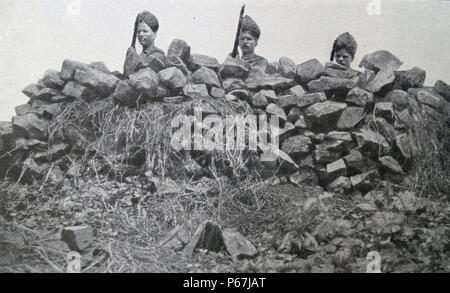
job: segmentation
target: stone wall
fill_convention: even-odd
[[[86,64],[65,59],[60,71],[48,70],[38,83],[27,86],[22,92],[30,98],[28,104],[16,106],[16,113],[11,122],[0,122],[0,175],[16,178],[23,176],[25,168],[32,178],[47,178],[57,182],[62,180],[67,169],[59,166],[58,161],[72,149],[71,139],[62,140],[57,143],[48,144],[48,124],[74,101],[81,100],[93,105],[100,101],[133,108],[144,104],[159,103],[185,103],[189,101],[215,99],[227,102],[239,101],[249,104],[255,113],[278,117],[281,122],[280,148],[296,165],[284,161],[281,170],[289,175],[292,182],[299,184],[318,184],[332,191],[347,193],[356,190],[364,193],[371,189],[375,179],[382,178],[399,181],[413,168],[416,147],[412,137],[413,123],[423,115],[444,116],[450,100],[450,86],[439,80],[434,87],[424,87],[426,72],[418,67],[399,72],[402,62],[388,51],[379,51],[366,55],[360,65],[362,72],[345,68],[332,63],[321,64],[316,58],[297,65],[291,59],[284,57],[268,66],[265,70],[253,69],[245,62],[229,57],[221,65],[215,58],[198,54],[191,54],[189,46],[182,40],[173,40],[165,59],[149,58],[143,60],[141,69],[127,77],[118,72],[112,72],[101,62]]]

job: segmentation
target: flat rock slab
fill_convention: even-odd
[[[390,71],[394,71],[398,69],[403,63],[403,62],[390,52],[386,50],[379,50],[369,54],[365,55],[360,63],[359,67],[363,67],[369,70],[375,71],[376,72],[386,70]]]
[[[278,90],[280,91],[288,89],[295,85],[295,83],[293,79],[285,78],[286,77],[268,76],[264,76],[262,77],[252,78],[248,78],[245,83],[248,89],[256,91],[261,89]]]
[[[194,99],[201,99],[210,97],[206,86],[205,84],[187,84],[183,89],[183,94],[188,97]]]
[[[202,66],[212,70],[217,73],[219,70],[219,63],[217,59],[206,55],[198,54],[192,54],[190,57],[190,67],[192,71],[194,71],[198,70]]]
[[[303,83],[307,83],[312,80],[318,77],[326,71],[325,67],[316,59],[311,59],[297,66],[297,76],[301,81]]]
[[[257,256],[258,252],[256,248],[252,243],[236,230],[228,228],[222,232],[225,245],[227,252],[231,255],[234,260],[239,260],[253,258]]]
[[[352,79],[340,78],[334,77],[322,76],[319,80],[314,80],[308,83],[308,89],[312,92],[322,92],[335,90],[340,89],[345,89],[349,90],[356,86],[358,80]]]

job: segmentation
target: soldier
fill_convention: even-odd
[[[334,61],[338,64],[343,66],[349,69],[354,58],[357,48],[357,44],[355,38],[349,33],[347,32],[340,35],[334,42],[330,59],[330,61]]]
[[[254,51],[258,43],[259,38],[261,33],[260,29],[253,19],[249,16],[247,14],[244,18],[241,33],[239,37],[239,46],[241,50],[241,55],[240,59],[249,63],[252,68],[256,68],[261,69],[264,71],[268,64],[268,61],[264,58],[255,54]]]
[[[166,59],[163,51],[155,46],[155,41],[158,29],[159,29],[159,23],[156,17],[151,13],[147,11],[143,11],[137,15],[135,23],[132,45],[128,50],[124,66],[124,75],[128,76],[142,68],[147,67],[151,67],[153,70],[158,71],[164,68],[166,64]],[[135,47],[136,37],[142,46],[143,50],[141,54],[137,54]]]

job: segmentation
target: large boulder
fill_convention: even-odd
[[[335,77],[323,76],[319,78],[321,79],[310,81],[308,84],[308,89],[312,92],[323,92],[343,89],[345,90],[349,90],[356,86],[358,80],[354,79],[339,78]]]
[[[360,63],[359,67],[363,67],[370,70],[377,72],[386,70],[391,71],[395,71],[404,63],[390,52],[385,50],[380,50],[374,52],[370,54],[365,55]]]
[[[312,144],[311,139],[307,137],[302,135],[298,135],[296,136],[292,136],[282,143],[282,148],[281,146],[282,151],[288,154],[295,155],[304,155],[309,153],[311,149]]]
[[[113,94],[113,99],[121,104],[125,105],[129,107],[136,107],[139,94],[136,90],[129,86],[127,82],[125,81],[120,81],[115,90]]]
[[[55,70],[47,70],[44,74],[42,81],[43,85],[49,88],[60,90],[64,87],[64,81],[60,76],[59,72]]]
[[[183,94],[188,97],[192,99],[201,99],[210,97],[206,86],[205,84],[188,84],[184,86],[183,90]]]
[[[293,79],[283,77],[273,76],[264,76],[262,77],[249,77],[246,81],[245,83],[248,88],[248,89],[256,91],[258,90],[265,89],[281,91],[291,88],[295,83]]]
[[[295,62],[291,59],[287,57],[281,57],[279,60],[280,67],[280,71],[283,77],[290,78],[288,79],[293,79],[296,75],[296,66]]]
[[[387,154],[390,150],[390,146],[386,139],[379,133],[370,129],[366,128],[362,128],[362,129],[358,131],[353,133],[357,140],[358,144],[358,149],[372,158],[377,158],[381,155]]]
[[[130,75],[129,84],[130,86],[142,94],[144,94],[150,97],[154,97],[158,95],[159,77],[157,73],[147,66],[146,68],[142,69],[134,74]]]
[[[358,87],[355,87],[349,91],[345,99],[345,102],[351,105],[353,105],[359,107],[366,108],[367,105],[371,105],[374,101],[374,97],[372,93],[368,91],[362,89]]]
[[[198,70],[202,66],[212,70],[217,73],[219,70],[219,63],[217,59],[206,55],[198,54],[192,54],[190,57],[190,67],[192,71],[194,71]]]
[[[297,66],[297,76],[299,80],[303,83],[307,83],[312,80],[318,77],[325,72],[325,67],[316,59],[311,59]]]
[[[182,89],[186,84],[187,80],[185,76],[181,70],[175,67],[170,67],[160,71],[158,74],[159,80],[167,87],[171,90],[174,91]]]
[[[111,74],[107,74],[97,69],[89,67],[85,68],[80,67],[75,70],[74,75],[74,80],[80,84],[89,87],[93,89],[102,96],[107,96],[113,92],[115,88],[119,81],[117,77]]]
[[[31,138],[38,139],[45,139],[48,126],[49,122],[43,119],[39,118],[33,114],[28,114],[21,116],[16,116],[12,118],[12,122],[14,134],[17,137]]]
[[[435,92],[441,95],[449,102],[450,102],[450,85],[441,80],[438,80],[435,84],[433,89],[434,89]]]
[[[317,103],[307,108],[305,112],[305,116],[307,121],[314,129],[327,130],[335,127],[338,120],[341,114],[348,106],[344,103],[339,103],[330,101],[326,101],[321,103]]]
[[[244,79],[249,76],[250,66],[248,63],[238,59],[228,56],[225,61],[220,70],[220,75],[222,79],[233,78]]]
[[[384,99],[386,101],[393,103],[394,107],[395,110],[399,110],[400,111],[406,109],[410,106],[410,97],[408,93],[402,90],[394,89],[387,94]]]
[[[71,60],[64,60],[62,66],[60,73],[60,77],[66,81],[71,80],[75,77],[74,76],[76,69],[87,69],[91,67],[87,64]]]
[[[364,119],[365,115],[364,109],[363,108],[355,107],[347,107],[342,113],[337,123],[337,128],[341,130],[344,130],[353,129]]]
[[[213,70],[209,69],[206,67],[202,66],[196,71],[192,74],[192,80],[194,83],[201,84],[206,84],[209,88],[214,87],[216,87],[221,88],[222,86],[220,81],[217,75]]]
[[[395,73],[395,77],[394,88],[401,89],[406,91],[410,88],[419,88],[423,87],[425,79],[426,79],[426,71],[417,67],[415,67],[411,69],[406,71],[396,71]]]

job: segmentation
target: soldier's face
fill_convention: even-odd
[[[341,65],[349,68],[353,60],[353,57],[344,49],[342,49],[335,53],[335,62]]]
[[[249,32],[244,32],[246,31],[242,32],[239,38],[239,46],[243,54],[246,54],[253,53],[257,45],[257,39],[252,36]]]
[[[155,34],[151,28],[146,24],[146,23],[142,22],[138,24],[137,36],[140,44],[145,48],[152,46],[156,37],[156,32]]]

